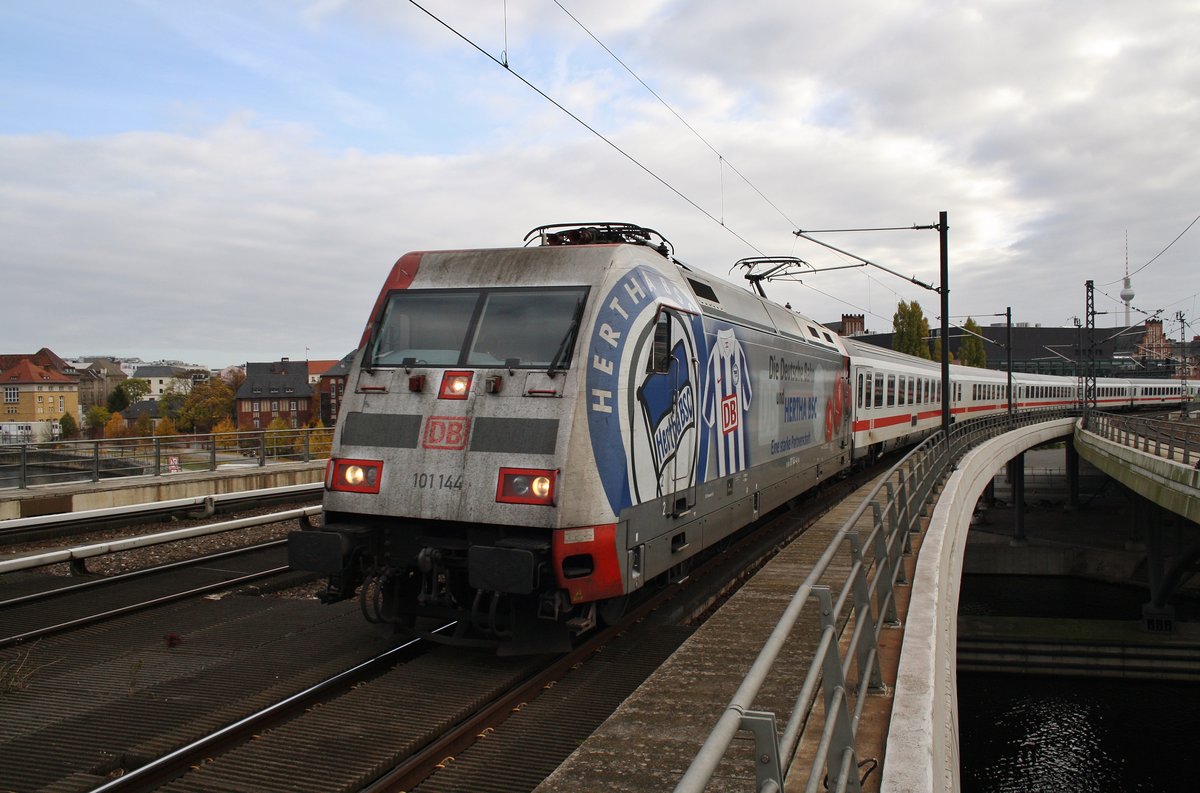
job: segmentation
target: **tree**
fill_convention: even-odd
[[[187,396],[177,383],[171,383],[158,398],[158,412],[160,417],[173,417],[178,416],[187,397]]]
[[[144,399],[151,392],[151,385],[148,379],[140,378],[128,378],[120,383],[118,387],[124,391],[128,399],[130,404],[135,404]]]
[[[932,360],[940,363],[942,358],[942,343],[940,335],[933,340]]]
[[[183,401],[178,414],[177,423],[182,429],[200,432],[207,432],[223,418],[232,418],[234,414],[235,394],[228,384],[219,378],[215,378],[195,384]]]
[[[121,413],[113,411],[104,427],[103,432],[105,438],[119,438],[127,435],[127,423]]]
[[[94,405],[88,409],[85,415],[84,422],[89,432],[89,435],[94,438],[103,436],[103,431],[111,416],[111,412],[103,406],[98,405]]]
[[[893,317],[893,348],[897,351],[925,359],[930,359],[929,345],[927,341],[929,335],[929,324],[918,301],[909,302],[901,300]]]
[[[154,430],[154,434],[158,436],[171,436],[179,434],[174,421],[170,416],[160,419]]]
[[[60,429],[60,437],[64,440],[69,440],[75,438],[79,433],[79,426],[73,417],[68,413],[64,413],[59,421]]]
[[[118,412],[140,401],[150,392],[151,388],[149,381],[141,378],[129,378],[117,384],[109,395],[107,401],[107,406],[110,412]]]
[[[230,417],[224,417],[213,426],[211,432],[220,436],[229,436],[227,437],[218,437],[216,441],[218,449],[232,449],[236,447],[238,443],[236,434],[237,429]]]
[[[153,422],[148,412],[141,412],[133,423],[132,430],[132,434],[137,437],[149,437],[153,435]]]
[[[981,336],[981,328],[972,318],[968,318],[963,327],[967,334],[959,348],[959,357],[962,365],[983,368],[987,367],[987,356]]]
[[[295,431],[290,429],[282,417],[276,417],[268,424],[265,440],[268,454],[272,456],[281,456],[295,451],[295,444],[296,438]]]

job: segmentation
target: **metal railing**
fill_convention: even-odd
[[[308,461],[328,458],[333,433],[333,428],[301,428],[242,432],[28,443],[0,445],[0,488],[26,488],[35,484],[54,484],[76,481],[98,482],[102,479],[136,476],[160,476],[190,471],[214,471],[221,467],[264,466],[270,462]]]
[[[1191,466],[1200,462],[1200,424],[1186,421],[1142,418],[1095,412],[1091,414],[1087,430],[1116,443]]]
[[[803,788],[812,793],[824,786],[833,791],[861,791],[854,741],[868,693],[883,690],[879,658],[880,638],[885,626],[898,624],[894,586],[907,581],[901,555],[911,551],[909,533],[920,532],[920,521],[934,497],[934,490],[950,472],[953,462],[976,444],[1017,427],[1072,415],[1072,411],[1051,410],[990,417],[953,425],[948,445],[941,431],[923,441],[882,477],[844,523],[793,597],[734,696],[675,789],[677,793],[699,793],[708,784],[740,731],[750,731],[755,743],[756,792],[781,791],[817,694],[823,695],[824,723]],[[782,733],[778,732],[775,712],[754,709],[756,699],[784,653],[799,621],[814,599],[821,630],[798,695]],[[844,581],[835,581],[831,562],[847,549],[851,564]],[[854,626],[841,657],[842,633],[851,622]],[[865,536],[858,525],[866,519]]]

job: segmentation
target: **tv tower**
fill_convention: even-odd
[[[1126,328],[1131,327],[1130,312],[1130,304],[1135,294],[1131,284],[1128,267],[1128,233],[1126,230],[1125,273],[1123,287],[1119,294],[1121,299],[1125,305],[1125,312],[1124,323]]]

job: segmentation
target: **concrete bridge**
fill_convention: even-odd
[[[1078,506],[1078,455],[1140,496],[1135,516],[1145,530],[1150,592],[1143,619],[1147,630],[1169,632],[1172,628],[1171,594],[1196,570],[1200,549],[1200,426],[1178,421],[1161,421],[1094,413],[1086,421],[1068,418],[1021,427],[984,442],[967,452],[948,479],[930,519],[916,567],[883,767],[882,789],[890,791],[959,791],[959,770],[956,678],[958,638],[957,608],[966,539],[976,504],[988,489],[998,468],[1007,463],[1014,493],[1014,544],[1023,542],[1024,452],[1054,439],[1069,439],[1066,461],[1072,504]],[[1153,519],[1155,509],[1165,509],[1185,519],[1194,530],[1185,551],[1169,556],[1163,542],[1160,522]]]

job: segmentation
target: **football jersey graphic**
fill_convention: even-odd
[[[712,349],[707,362],[705,388],[702,400],[704,407],[703,416],[705,423],[713,427],[717,475],[724,476],[738,472],[748,467],[748,441],[745,415],[750,406],[752,395],[745,352],[731,327],[716,331]]]

